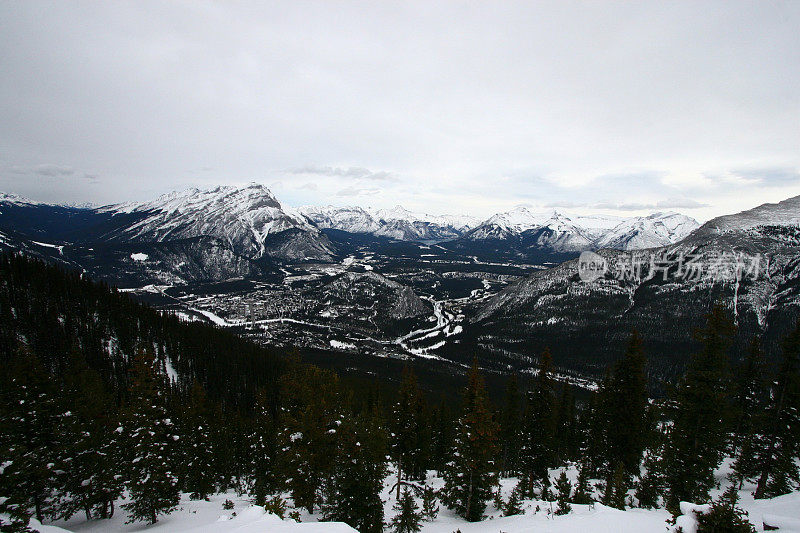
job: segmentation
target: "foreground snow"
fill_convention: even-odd
[[[310,515],[304,511],[300,513],[302,522],[283,520],[251,504],[247,497],[231,493],[214,495],[207,501],[192,501],[185,494],[178,509],[170,515],[160,517],[158,523],[152,526],[143,523],[125,524],[125,513],[119,509],[112,520],[85,521],[80,517],[41,528],[41,533],[90,532],[122,533],[144,531],[162,533],[200,532],[227,533],[352,533],[356,531],[343,523],[320,523],[318,514]],[[554,515],[555,503],[536,500],[524,500],[522,514],[505,518],[491,502],[486,510],[486,520],[470,524],[442,506],[435,521],[423,523],[422,533],[500,533],[664,533],[671,530],[666,523],[670,516],[664,509],[647,510],[634,508],[623,511],[597,503],[592,505],[572,505],[572,512],[562,516]],[[780,533],[800,533],[800,492],[765,500],[754,500],[752,496],[755,487],[746,483],[740,493],[740,506],[749,513],[749,517],[758,532],[762,531],[765,518],[772,525],[780,526]],[[387,523],[394,515],[395,493],[387,486],[381,495]],[[506,502],[517,482],[513,477],[501,481],[503,498]],[[724,489],[727,485],[724,480],[731,467],[727,460],[716,474]],[[443,481],[431,474],[426,483],[437,489],[441,488]],[[566,474],[574,483],[577,472],[571,467]],[[225,500],[233,501],[234,509],[222,510]],[[555,478],[561,471],[552,469],[551,477]],[[395,482],[391,474],[387,479],[387,485]],[[716,497],[722,490],[714,490],[712,496]]]

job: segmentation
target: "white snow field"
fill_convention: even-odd
[[[279,518],[250,503],[246,495],[241,497],[231,492],[212,496],[209,501],[192,501],[184,494],[178,509],[171,514],[160,516],[156,525],[142,523],[126,524],[125,512],[118,507],[113,520],[87,521],[78,515],[68,522],[59,522],[41,529],[41,533],[90,532],[128,533],[132,532],[181,533],[185,532],[206,533],[354,533],[354,529],[342,523],[318,522],[319,514],[310,515],[304,510],[300,511],[301,522]],[[572,505],[571,513],[561,516],[554,515],[555,503],[536,500],[524,500],[523,514],[506,517],[490,501],[485,512],[486,518],[482,522],[468,523],[441,505],[437,518],[430,522],[423,522],[421,533],[576,533],[670,533],[675,529],[667,524],[670,514],[664,509],[651,510],[632,508],[623,511],[596,503],[592,505]],[[755,501],[752,496],[755,486],[746,483],[740,492],[740,507],[748,512],[750,520],[759,532],[764,531],[763,524],[765,520],[772,526],[779,526],[779,533],[800,533],[800,492],[769,499]],[[394,515],[395,493],[391,488],[395,480],[390,473],[381,497],[384,503],[385,521],[389,522]],[[727,486],[726,476],[730,471],[730,462],[726,461],[716,474],[721,487],[711,492],[716,498]],[[518,481],[514,477],[501,480],[503,498],[506,502]],[[684,533],[694,533],[692,517],[679,517],[679,524],[684,526]],[[435,489],[442,488],[443,481],[431,473],[426,482]],[[568,468],[567,475],[574,484],[577,475],[576,468]],[[234,502],[234,508],[229,510],[221,509],[226,499]],[[560,470],[551,470],[551,477],[556,478],[560,474]],[[416,501],[421,508],[421,498]]]

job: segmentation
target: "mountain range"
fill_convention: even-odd
[[[651,373],[660,378],[674,375],[684,363],[675,353],[690,353],[694,346],[692,332],[703,324],[703,317],[716,304],[728,309],[737,326],[735,353],[745,353],[747,340],[754,334],[761,336],[766,353],[774,357],[779,351],[781,341],[800,317],[800,199],[799,195],[776,204],[766,204],[747,211],[710,220],[677,243],[657,248],[632,252],[604,249],[598,252],[607,264],[607,269],[599,279],[587,282],[579,274],[579,259],[573,259],[548,269],[538,271],[508,287],[472,310],[470,322],[458,350],[465,351],[465,344],[479,350],[497,364],[518,366],[547,345],[560,364],[586,375],[599,376],[616,357],[633,329],[637,329],[646,341]]]
[[[692,218],[672,213],[629,218],[594,216],[570,216],[556,212],[533,213],[523,207],[493,216],[482,222],[470,216],[416,214],[401,207],[379,210],[354,207],[302,207],[296,210],[282,205],[267,188],[257,183],[241,187],[218,187],[208,190],[191,189],[167,194],[152,201],[118,204],[94,208],[45,204],[8,194],[0,195],[0,228],[5,248],[23,248],[51,255],[58,249],[57,258],[116,282],[173,284],[197,281],[217,281],[233,277],[256,277],[280,270],[278,264],[314,261],[336,262],[346,255],[348,247],[331,240],[331,230],[399,241],[442,244],[441,249],[472,257],[492,260],[499,256],[536,263],[561,260],[583,250],[604,247],[627,249],[656,246],[677,241],[698,225]]]
[[[0,249],[17,251],[68,265],[123,288],[136,289],[136,295],[168,311],[234,328],[263,342],[368,356],[415,357],[464,365],[476,353],[486,366],[501,372],[530,369],[537,353],[549,346],[561,372],[597,378],[614,358],[633,328],[646,339],[652,377],[673,376],[684,364],[674,353],[689,353],[693,346],[692,331],[715,303],[728,307],[738,326],[737,343],[758,332],[768,354],[778,354],[778,343],[800,314],[800,197],[709,220],[700,227],[692,218],[671,212],[638,217],[586,216],[556,212],[536,213],[522,206],[481,221],[468,217],[423,215],[400,208],[378,210],[355,207],[285,207],[261,184],[171,193],[149,202],[83,207],[43,204],[12,195],[0,195]],[[589,283],[579,275],[578,254],[590,250],[609,269]],[[731,260],[742,261],[741,276],[731,276]],[[676,275],[696,256],[691,277]],[[639,264],[633,276],[630,264]]]

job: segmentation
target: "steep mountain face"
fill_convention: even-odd
[[[132,224],[123,226],[105,235],[106,239],[115,242],[162,242],[204,236],[217,238],[227,242],[234,253],[254,259],[267,256],[291,260],[329,260],[335,253],[332,246],[325,236],[301,216],[283,208],[267,188],[255,183],[243,188],[231,187],[218,187],[212,190],[203,191],[195,189],[166,195],[152,202],[110,206],[99,209],[103,213],[130,215],[139,215],[139,220]],[[280,243],[277,247],[267,245],[272,239]]]
[[[253,184],[243,188],[223,187],[205,191],[195,189],[166,195],[152,202],[123,204],[96,208],[81,208],[37,203],[12,195],[0,195],[0,230],[3,234],[1,248],[17,250],[80,268],[99,278],[123,286],[134,286],[151,283],[164,284],[216,281],[236,277],[262,277],[278,271],[277,262],[329,261],[335,254],[335,247],[322,232],[298,214],[284,208],[264,186]]]
[[[657,213],[644,217],[627,218],[597,215],[591,216],[569,215],[554,211],[546,213],[533,212],[524,207],[518,207],[511,211],[494,215],[453,242],[447,243],[447,247],[465,254],[482,255],[504,260],[540,261],[544,259],[553,262],[570,258],[585,250],[595,250],[605,248],[632,250],[668,245],[682,239],[699,225],[689,217],[674,213]]]
[[[738,326],[737,347],[741,348],[753,334],[761,334],[768,354],[776,356],[780,341],[800,316],[800,230],[798,217],[799,197],[776,204],[769,204],[741,213],[712,220],[677,244],[633,252],[606,249],[598,252],[609,267],[599,279],[588,282],[579,277],[578,258],[536,273],[502,291],[476,310],[463,341],[501,361],[514,365],[523,364],[531,353],[537,353],[547,346],[552,349],[557,365],[597,376],[622,352],[626,338],[635,327],[649,343],[650,370],[652,377],[668,377],[675,374],[685,362],[676,358],[675,353],[689,353],[693,349],[692,330],[702,325],[702,317],[717,303],[728,307]]]
[[[697,222],[692,218],[676,213],[656,213],[645,217],[637,217],[623,221],[596,239],[592,247],[596,249],[609,248],[624,250],[633,250],[665,246],[680,241],[698,227]]]
[[[478,223],[477,219],[468,216],[430,215],[411,212],[400,206],[386,210],[366,210],[359,207],[341,207],[329,206],[323,207],[305,206],[298,209],[306,218],[320,228],[387,237],[399,240],[433,242],[449,240],[456,238]]]
[[[381,226],[372,216],[370,213],[359,207],[353,206],[347,207],[325,206],[300,206],[297,211],[300,213],[319,228],[332,229],[354,233],[374,234],[380,230]]]

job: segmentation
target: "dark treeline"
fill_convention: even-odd
[[[647,400],[647,359],[640,336],[634,331],[599,386],[585,401],[577,401],[571,387],[554,380],[552,358],[546,349],[538,358],[538,371],[524,389],[517,376],[509,376],[503,398],[493,406],[476,362],[470,371],[460,404],[423,394],[413,368],[405,368],[400,385],[390,397],[376,384],[370,387],[345,385],[334,372],[301,362],[298,356],[275,353],[211,326],[185,323],[152,310],[103,285],[21,256],[0,256],[0,356],[4,370],[0,379],[0,518],[1,531],[22,531],[29,515],[42,519],[67,518],[81,512],[88,519],[109,518],[123,492],[129,496],[122,508],[129,520],[154,522],[177,507],[181,491],[199,499],[233,489],[278,514],[291,516],[284,498],[326,520],[344,521],[361,531],[417,531],[421,520],[434,518],[440,502],[470,521],[480,520],[492,500],[508,514],[520,513],[522,498],[557,501],[556,513],[568,513],[571,505],[599,501],[618,508],[664,506],[676,514],[681,501],[708,502],[715,471],[725,457],[734,457],[731,488],[754,480],[757,497],[770,497],[795,490],[799,482],[797,459],[800,454],[800,326],[785,339],[779,364],[767,366],[757,338],[743,361],[731,361],[730,350],[735,328],[723,308],[715,308],[695,332],[700,346],[664,401]],[[713,519],[741,525],[734,491],[729,489],[715,505]],[[387,525],[380,493],[387,479],[397,500],[397,515]],[[509,500],[503,501],[497,489],[500,476],[520,479]],[[574,465],[580,473],[574,486],[564,474],[551,480],[550,469]],[[436,492],[424,483],[430,469],[445,479],[444,489]],[[423,498],[420,510],[411,495]]]

